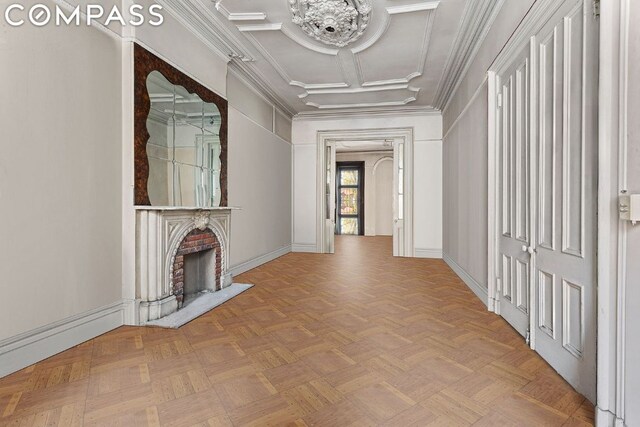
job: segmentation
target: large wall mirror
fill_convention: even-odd
[[[226,182],[226,147],[227,105],[225,100],[142,48],[136,44],[136,204],[147,206],[186,207],[215,207],[227,205]]]

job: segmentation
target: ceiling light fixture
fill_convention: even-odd
[[[372,8],[369,0],[289,0],[293,23],[301,27],[306,34],[315,39],[329,45],[344,47],[360,38],[369,24]]]

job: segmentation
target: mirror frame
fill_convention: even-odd
[[[221,163],[220,180],[221,197],[220,202],[220,207],[228,207],[227,189],[228,117],[228,101],[137,44],[134,44],[134,109],[135,113],[134,122],[134,202],[136,206],[151,206],[148,192],[149,164],[147,153],[147,144],[150,138],[147,128],[147,120],[151,106],[150,100],[147,89],[147,76],[154,71],[158,71],[174,85],[183,87],[190,93],[195,93],[205,102],[214,104],[218,107],[221,117],[221,122],[219,138],[221,146],[220,159]]]

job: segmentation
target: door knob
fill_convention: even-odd
[[[533,247],[525,245],[522,246],[522,251],[530,254],[533,255],[536,251]]]
[[[528,247],[527,245],[523,245],[522,247],[522,251],[524,252],[528,252]]]

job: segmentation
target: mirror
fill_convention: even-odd
[[[147,75],[146,87],[150,103],[150,108],[146,123],[149,136],[146,147],[146,152],[149,164],[149,172],[147,187],[150,204],[156,206],[195,207],[219,207],[221,202],[221,147],[220,132],[222,121],[220,110],[214,103],[204,102],[198,94],[191,93],[183,87],[172,83],[159,71],[155,70]]]

